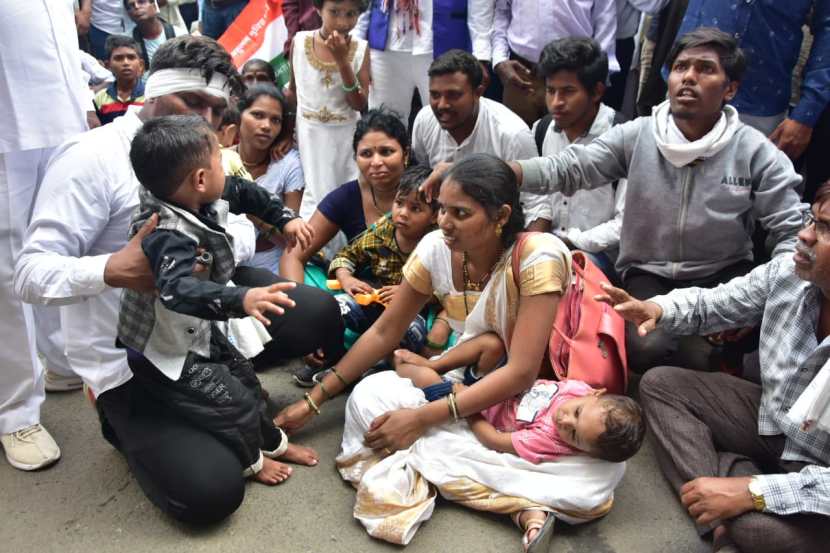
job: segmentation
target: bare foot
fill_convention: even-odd
[[[397,362],[432,368],[430,360],[420,355],[405,349],[398,349],[394,351],[395,361]]]
[[[318,464],[319,460],[319,456],[315,450],[311,448],[289,443],[286,452],[278,458],[291,463],[310,466],[314,466]]]
[[[263,468],[253,476],[255,480],[267,485],[276,485],[285,481],[291,474],[293,469],[285,464],[274,460],[267,457],[263,457]]]

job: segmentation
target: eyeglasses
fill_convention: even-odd
[[[126,6],[128,10],[135,10],[138,6],[142,6],[154,3],[155,0],[132,0],[134,1],[126,2]]]
[[[830,241],[830,223],[817,219],[810,209],[806,209],[801,213],[802,219],[802,228],[807,228],[813,225],[817,237],[824,241]]]

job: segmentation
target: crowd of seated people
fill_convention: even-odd
[[[77,392],[96,409],[103,437],[122,454],[147,499],[173,519],[195,524],[220,522],[241,506],[247,479],[278,486],[299,466],[331,462],[356,489],[354,515],[372,537],[405,546],[433,511],[437,495],[477,510],[509,515],[520,531],[522,551],[547,552],[556,521],[577,525],[608,514],[626,465],[647,438],[653,443],[661,472],[702,536],[719,552],[821,551],[830,534],[830,405],[812,404],[809,418],[796,406],[830,392],[830,267],[830,172],[826,159],[830,89],[830,1],[582,0],[578,2],[507,0],[281,0],[287,37],[278,57],[291,68],[284,80],[266,59],[235,60],[218,40],[238,17],[267,3],[247,0],[11,0],[0,8],[0,108],[7,124],[0,138],[0,177],[4,331],[12,344],[0,373],[0,441],[10,466],[28,472],[57,463],[61,449],[39,420],[46,392]],[[601,293],[581,301],[605,303],[624,322],[623,365],[633,373],[629,390],[613,390],[553,371],[549,344],[557,317],[569,310],[577,259],[597,270]],[[347,394],[340,454],[332,461],[292,438],[340,394]],[[300,357],[294,402],[271,414],[257,372]]]

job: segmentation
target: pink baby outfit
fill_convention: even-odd
[[[594,391],[589,385],[580,381],[564,381],[560,382],[540,379],[526,392],[488,408],[482,412],[482,416],[498,430],[502,432],[512,432],[512,445],[520,457],[536,464],[552,460],[564,455],[571,455],[581,452],[562,441],[555,424],[555,414],[561,404],[568,399],[585,396]],[[524,399],[525,407],[519,410]],[[532,417],[532,421],[526,420]]]

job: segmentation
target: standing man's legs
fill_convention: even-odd
[[[633,36],[628,38],[617,39],[615,48],[616,56],[621,67],[620,71],[612,74],[609,76],[610,85],[607,89],[603,98],[603,102],[617,111],[621,110],[631,67],[635,50],[635,40]]]
[[[52,149],[38,149],[29,151],[0,154],[0,258],[0,311],[3,315],[0,329],[5,342],[14,346],[6,349],[0,369],[0,433],[7,458],[12,465],[23,470],[35,470],[59,460],[60,450],[48,432],[39,425],[41,404],[44,398],[43,368],[37,357],[34,314],[31,307],[22,303],[13,292],[14,266],[21,248],[23,237],[42,171],[51,153]]]
[[[60,308],[56,306],[33,305],[36,328],[36,338],[37,348],[45,364],[45,388],[47,392],[61,392],[79,390],[83,384],[81,379],[71,368],[64,352],[64,339],[61,326],[60,315]]]
[[[110,34],[97,28],[94,26],[90,26],[88,37],[92,54],[96,59],[103,60],[107,59],[105,46],[106,40],[110,35]]]
[[[429,105],[428,86],[428,68],[432,61],[432,55],[413,55],[409,52],[381,51],[372,49],[370,57],[372,80],[372,86],[369,91],[369,108],[374,109],[383,106],[400,114],[402,120],[406,125],[409,120],[413,90],[417,87],[423,106]]]

